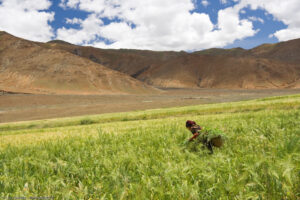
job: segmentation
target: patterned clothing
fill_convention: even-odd
[[[202,129],[199,125],[196,124],[192,126],[191,129],[192,134],[194,134],[198,132],[200,132],[201,128]]]
[[[190,130],[193,135],[189,140],[190,142],[194,140],[198,142],[199,143],[201,143],[208,148],[211,153],[213,153],[213,146],[218,147],[222,146],[223,142],[222,138],[220,135],[216,135],[209,132],[209,131],[202,130],[203,129],[198,125],[196,124],[192,126]],[[201,130],[203,131],[201,133]]]

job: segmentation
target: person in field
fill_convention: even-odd
[[[201,143],[209,150],[212,155],[213,151],[213,147],[221,147],[223,144],[223,140],[221,136],[222,135],[218,135],[212,134],[207,131],[203,130],[203,129],[201,126],[197,125],[195,121],[187,120],[186,123],[186,128],[191,131],[191,132],[193,135],[188,141],[188,142],[197,141],[200,143]]]

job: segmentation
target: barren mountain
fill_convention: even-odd
[[[263,44],[259,46],[249,50],[247,50],[240,48],[226,49],[222,49],[214,48],[201,51],[195,52],[196,54],[207,55],[222,55],[240,57],[247,57],[264,58],[285,62],[297,64],[299,65],[300,63],[300,39],[296,39],[288,41],[272,44]]]
[[[166,51],[162,52],[143,50],[130,50],[124,49],[116,50],[79,46],[58,40],[45,43],[33,42],[17,38],[1,31],[0,36],[0,90],[4,90],[16,92],[41,93],[80,94],[143,93],[159,91],[148,85],[165,88],[243,88],[247,89],[280,88],[300,88],[300,39],[274,44],[265,44],[250,50],[240,48],[228,49],[210,49],[191,53]]]
[[[253,56],[258,57],[269,58],[267,59],[277,60],[300,65],[300,39],[295,39],[293,40],[287,41],[274,44],[267,44],[261,45],[248,51],[248,53],[252,55]]]
[[[103,66],[88,59],[71,54],[67,51],[53,48],[48,48],[44,45],[14,37],[4,32],[0,32],[0,90],[13,92],[32,93],[40,93],[47,94],[51,93],[60,94],[108,94],[143,93],[158,92],[158,90],[150,86],[127,75]]]
[[[50,42],[46,44],[40,43],[41,46],[48,48],[64,50],[78,56],[83,57],[110,68],[127,74],[135,78],[140,74],[149,68],[154,64],[160,64],[166,62],[175,58],[182,54],[188,54],[183,52],[178,53],[178,52],[167,51],[163,52],[163,51],[160,52],[144,50],[136,50],[122,49],[118,50],[112,49],[100,49],[92,47],[87,47],[79,46],[64,42],[65,41],[56,40]]]
[[[83,47],[70,44],[60,41],[53,41],[45,45],[49,48],[62,49],[79,56],[87,58],[93,61],[104,65],[112,69],[120,71],[140,80],[157,87],[194,88],[272,88],[300,88],[300,39],[274,44],[265,44],[250,50],[246,50],[241,48],[227,49],[210,49],[192,53],[180,52],[160,52],[137,50],[107,50],[90,47]]]
[[[139,76],[139,79],[153,85],[164,87],[170,87],[183,88],[185,87],[194,88],[198,87],[203,88],[239,88],[252,89],[275,88],[296,88],[300,87],[300,66],[285,63],[277,62],[268,59],[260,58],[242,57],[220,56],[213,56],[190,54],[191,55],[180,56],[173,60],[165,63],[159,66],[156,66]]]

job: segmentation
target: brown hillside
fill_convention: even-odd
[[[3,32],[0,32],[0,89],[6,91],[32,93],[37,93],[74,94],[110,94],[141,93],[158,92],[158,90],[127,75],[110,69],[84,58],[72,54],[63,50],[47,48],[43,47],[40,43],[36,43],[17,38]]]
[[[256,57],[261,57],[270,59],[275,60],[277,60],[300,65],[300,39],[295,39],[289,41],[277,43],[278,44],[264,44],[250,50],[249,50],[248,54],[250,54]]]
[[[249,50],[247,50],[240,48],[225,49],[215,48],[194,52],[194,54],[209,55],[222,55],[240,57],[247,57],[264,58],[281,61],[282,62],[286,62],[290,63],[299,64],[300,62],[300,39],[295,39],[293,40],[288,41],[272,44],[264,44]]]
[[[100,49],[92,47],[86,47],[74,45],[67,43],[63,41],[56,40],[50,42],[46,44],[41,43],[39,44],[47,48],[52,48],[56,49],[65,50],[71,53],[81,57],[87,58],[92,61],[103,65],[110,68],[127,74],[135,78],[153,65],[163,63],[176,57],[182,54],[188,54],[184,52],[177,53],[179,52],[165,51],[167,52],[159,52],[144,50],[136,50],[122,49],[118,50],[112,49]]]
[[[4,33],[0,31],[0,89],[12,91],[42,93],[102,94],[115,93],[133,93],[158,91],[146,84],[158,87],[171,88],[286,88],[300,88],[300,39],[274,44],[265,44],[250,50],[245,50],[241,48],[229,49],[210,49],[193,53],[179,52],[160,52],[141,50],[129,50],[125,49],[117,50],[78,46],[58,40],[47,43],[40,43],[23,40]]]
[[[106,50],[89,47],[82,47],[63,43],[58,41],[47,44],[49,48],[55,48],[67,50],[71,53],[87,58],[97,63],[100,63],[112,69],[122,72],[147,83],[158,87],[173,88],[299,88],[300,70],[300,51],[299,47],[300,39],[297,40],[268,45],[268,44],[260,46],[251,50],[245,50],[241,48],[227,49],[210,49],[193,53],[177,52],[160,52],[132,50]]]
[[[215,56],[219,55],[230,56],[242,56],[246,54],[247,50],[246,50],[242,48],[223,49],[219,48],[213,48],[209,49],[200,51],[194,52],[194,54],[205,55],[211,55]]]
[[[242,57],[214,56],[208,56],[191,54],[187,56],[181,56],[162,65],[154,67],[150,70],[140,75],[139,79],[143,80],[148,83],[156,86],[165,87],[169,87],[184,88],[188,87],[197,88],[243,88],[247,89],[262,88],[300,88],[300,66],[273,61],[261,58]]]

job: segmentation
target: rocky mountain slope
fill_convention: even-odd
[[[0,89],[5,91],[16,92],[51,94],[112,94],[116,93],[121,94],[143,93],[158,92],[158,90],[125,74],[108,68],[102,65],[85,58],[80,57],[63,50],[52,48],[47,48],[39,43],[32,42],[15,37],[1,31],[0,36]]]
[[[202,88],[255,89],[278,88],[300,88],[300,39],[274,44],[265,44],[249,50],[240,48],[228,49],[209,49],[192,53],[167,51],[161,52],[142,50],[134,50],[122,49],[118,50],[108,49],[101,49],[74,45],[66,42],[57,40],[46,43],[33,42],[17,38],[4,32],[0,32],[0,89],[5,91],[35,93],[80,94],[149,93],[160,92],[153,87],[164,88]]]
[[[53,41],[44,45],[50,48],[66,50],[71,53],[91,60],[94,62],[102,64],[112,69],[120,71],[140,80],[157,87],[170,88],[170,87],[183,88],[249,88],[253,89],[258,88],[300,88],[300,39],[290,41],[274,44],[265,44],[250,50],[246,50],[241,48],[227,49],[210,49],[192,53],[180,52],[160,52],[137,50],[128,50],[124,49],[118,50],[107,50],[90,47],[83,47],[65,43],[60,41]]]

